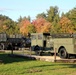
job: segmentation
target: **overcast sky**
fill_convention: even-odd
[[[9,17],[15,21],[17,21],[17,20],[21,15],[22,17],[27,16],[25,17],[29,16],[33,19],[35,19],[36,15],[40,13],[45,12],[46,14],[46,9],[47,11],[50,7],[51,6],[58,6],[60,14],[62,12],[66,13],[67,12],[75,7],[76,7],[76,0],[0,0],[0,14],[5,15]]]

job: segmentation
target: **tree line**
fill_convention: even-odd
[[[8,34],[15,34],[20,33],[26,36],[27,36],[28,33],[38,33],[43,32],[48,33],[46,32],[55,33],[76,33],[76,7],[75,7],[67,12],[66,13],[62,12],[62,13],[60,16],[59,9],[57,6],[50,6],[50,7],[47,11],[47,13],[42,12],[42,13],[37,14],[36,19],[32,20],[32,23],[31,21],[31,17],[30,16],[26,17],[21,17],[20,15],[20,19],[19,17],[18,21],[14,21],[7,16],[3,15],[0,15],[0,32],[6,32]]]

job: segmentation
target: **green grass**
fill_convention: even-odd
[[[33,60],[26,58],[11,57],[8,56],[8,54],[1,53],[0,55],[0,59],[4,60],[3,61],[2,65],[1,63],[0,66],[0,75],[75,75],[76,73],[76,64],[74,63],[75,64],[65,63],[54,63],[43,61]]]

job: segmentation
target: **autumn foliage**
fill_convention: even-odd
[[[13,34],[20,33],[24,35],[28,35],[28,33],[44,33],[42,32],[47,33],[48,33],[48,32],[53,34],[54,33],[76,33],[76,7],[73,9],[64,14],[63,12],[61,16],[59,14],[58,8],[56,5],[55,7],[51,7],[48,9],[46,13],[42,13],[37,15],[36,19],[35,19],[31,21],[31,20],[30,16],[26,17],[21,17],[21,15],[17,22],[15,21],[14,21],[8,17],[4,15],[0,15],[0,32],[6,32],[8,34]]]
[[[28,30],[26,29],[29,24],[31,24],[29,20],[25,19],[24,19],[19,23],[20,29],[20,33],[24,34],[23,35],[28,33]]]
[[[71,22],[67,17],[62,17],[60,20],[60,22],[61,32],[66,33],[73,33],[75,31],[73,29],[74,27]]]
[[[35,26],[36,30],[36,32],[39,32],[37,33],[42,32],[50,32],[51,27],[51,23],[45,20],[45,19],[41,17],[39,18],[38,18],[31,23]]]
[[[51,27],[51,23],[47,21],[43,18],[39,18],[35,20],[31,23],[29,20],[25,19],[21,21],[19,25],[20,25],[20,31],[23,35],[27,35],[29,33],[36,32],[40,33],[38,32],[50,32]]]

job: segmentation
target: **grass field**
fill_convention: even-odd
[[[5,53],[0,53],[0,59],[4,60],[2,61],[4,62],[0,64],[0,75],[76,75],[76,65],[74,62],[73,64],[67,63],[54,63],[43,61],[33,60],[26,58],[11,57],[7,56],[9,55]]]

